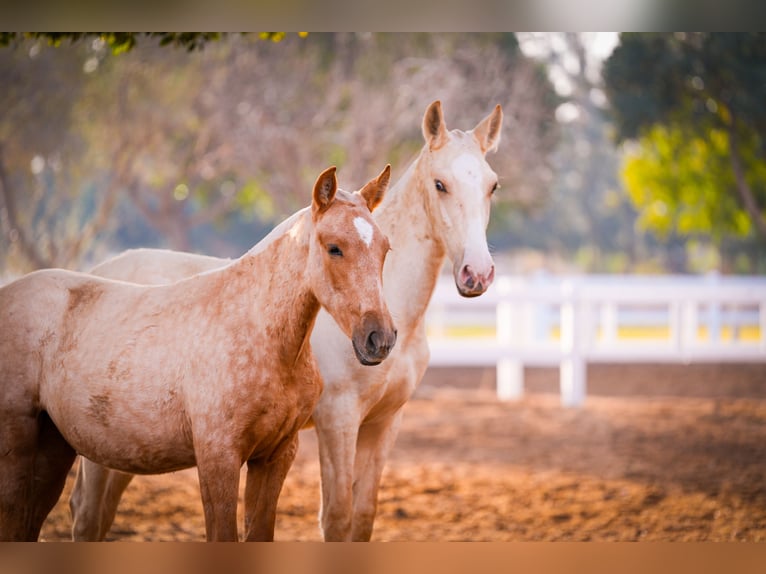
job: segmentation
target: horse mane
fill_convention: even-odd
[[[300,241],[304,241],[307,236],[305,223],[300,219],[310,214],[311,210],[311,206],[307,206],[299,210],[281,222],[260,241],[247,252],[247,255],[255,255],[264,251],[273,243],[288,232],[292,237]],[[338,188],[334,201],[350,200],[352,193]]]
[[[302,217],[310,212],[310,206],[299,210],[284,220],[275,227],[258,243],[248,250],[247,255],[255,255],[265,250],[278,239],[287,233],[291,233],[294,227],[296,229],[295,234],[300,234],[304,225],[299,228],[296,227]]]

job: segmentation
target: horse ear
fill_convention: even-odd
[[[389,184],[391,167],[388,163],[383,171],[374,179],[369,181],[359,192],[365,200],[371,213],[382,201]]]
[[[448,134],[441,107],[441,102],[438,100],[432,103],[426,110],[423,120],[422,128],[424,139],[428,143],[431,150],[435,150],[440,148],[447,142]]]
[[[327,209],[333,201],[338,187],[335,166],[331,166],[323,171],[318,177],[314,185],[313,193],[312,212],[315,214],[320,213]]]
[[[502,126],[503,114],[501,106],[498,103],[492,113],[482,120],[471,132],[477,140],[483,153],[496,150],[500,140],[501,130]]]

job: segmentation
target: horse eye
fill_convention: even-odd
[[[500,186],[499,186],[498,182],[495,182],[490,192],[491,195],[494,194],[497,189],[499,189]]]
[[[341,250],[337,245],[331,244],[328,247],[328,252],[330,256],[337,257],[342,257],[343,255],[342,251]]]
[[[438,192],[446,193],[446,188],[443,183],[439,180],[438,179],[434,181],[434,183],[436,188]]]

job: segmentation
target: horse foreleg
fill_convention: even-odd
[[[399,410],[393,416],[370,423],[363,424],[359,430],[354,471],[352,541],[370,541],[377,509],[378,491],[381,477],[384,467],[397,436],[403,412]]]
[[[248,461],[248,467],[244,501],[245,537],[246,541],[273,541],[278,500],[285,478],[296,456],[298,447],[298,433],[294,437],[288,440],[278,454],[271,460],[266,461],[260,460]]]
[[[132,479],[134,475],[106,468],[81,456],[81,459],[69,504],[73,520],[72,537],[74,541],[100,541],[104,539],[114,520],[119,502],[124,491]]]
[[[352,488],[353,482],[353,470],[358,424],[355,420],[328,419],[323,420],[315,415],[315,419],[320,458],[322,499],[320,513],[320,523],[325,541],[351,541],[353,498]]]
[[[238,541],[237,522],[237,505],[241,460],[236,452],[227,452],[219,445],[209,444],[202,448],[196,448],[197,466],[201,497],[203,506],[206,528],[206,537],[208,541]]]

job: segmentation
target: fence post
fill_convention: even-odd
[[[759,331],[760,341],[759,346],[761,353],[766,354],[766,299],[762,299],[759,303]]]
[[[679,354],[683,352],[684,342],[683,338],[684,334],[683,317],[683,308],[681,300],[674,300],[669,302],[669,338],[672,343],[675,352]]]
[[[601,333],[601,341],[603,345],[614,345],[618,339],[618,323],[617,304],[613,301],[606,301],[601,303],[600,313]]]
[[[710,292],[712,296],[710,297],[708,307],[708,323],[709,343],[713,345],[718,345],[721,340],[721,329],[722,325],[721,318],[721,303],[715,297],[715,293],[720,281],[720,275],[715,270],[706,276],[705,283],[711,286]]]
[[[586,367],[581,344],[583,336],[582,304],[574,282],[568,279],[562,285],[561,324],[561,348],[563,356],[560,366],[560,380],[561,400],[563,407],[579,406],[584,402],[586,393]]]
[[[523,373],[523,365],[520,359],[502,355],[511,350],[513,346],[518,347],[523,341],[525,324],[521,315],[519,302],[510,300],[510,296],[512,288],[509,278],[499,278],[496,284],[497,291],[500,298],[496,308],[496,333],[497,341],[501,349],[501,354],[496,365],[496,392],[499,400],[507,401],[521,398],[524,392]]]

